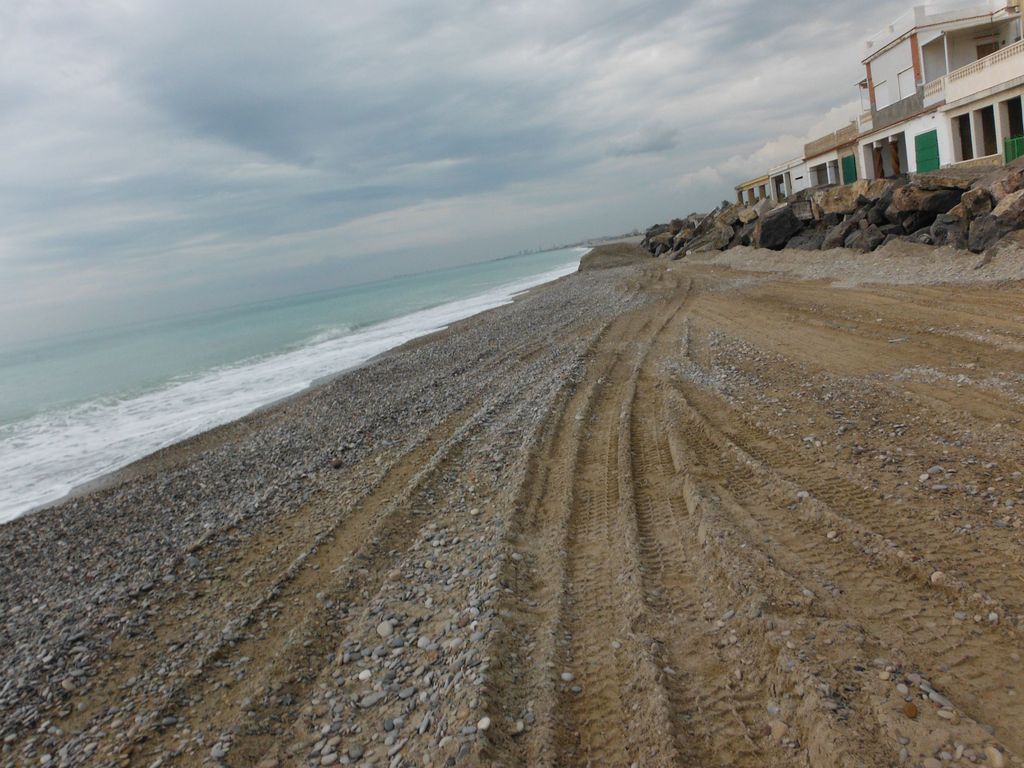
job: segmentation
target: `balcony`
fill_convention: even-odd
[[[1024,41],[1020,41],[976,61],[949,74],[945,78],[946,101],[950,103],[960,100],[996,87],[1013,79],[1021,77],[1024,72]]]
[[[928,83],[924,86],[924,106],[929,107],[944,101],[950,103],[971,97],[997,87],[1007,82],[1024,76],[1024,41],[1020,41]]]
[[[1008,0],[975,0],[971,2],[964,0],[932,0],[927,5],[921,4],[914,7],[869,39],[866,44],[864,61],[868,60],[889,45],[915,29],[951,24],[955,24],[964,20],[988,16],[990,24],[1015,17],[1016,9]]]

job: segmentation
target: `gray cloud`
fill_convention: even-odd
[[[902,11],[903,3],[862,1],[825,7],[810,0],[781,4],[703,0],[570,0],[566,2],[447,0],[335,4],[319,0],[278,3],[185,0],[107,4],[13,2],[0,5],[0,336],[1,341],[305,290],[509,253],[527,247],[631,228],[714,203],[736,179],[799,148],[808,127],[854,98],[861,39]]]

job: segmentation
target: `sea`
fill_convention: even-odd
[[[30,345],[0,347],[0,523],[60,499],[76,488],[164,447],[240,417],[270,403],[300,392],[317,380],[357,366],[383,352],[472,315],[508,303],[519,293],[577,270],[584,248],[570,248],[512,257],[214,311],[34,342]]]

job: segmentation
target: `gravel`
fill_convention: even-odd
[[[498,488],[525,470],[521,444],[540,427],[560,386],[580,375],[588,345],[608,319],[646,300],[629,281],[630,268],[575,275],[532,292],[513,303],[384,356],[280,404],[166,450],[116,474],[97,490],[0,526],[0,609],[0,756],[5,764],[38,763],[43,754],[62,766],[113,754],[140,734],[183,727],[163,710],[197,663],[244,634],[247,601],[239,585],[217,582],[222,566],[241,557],[254,538],[286,521],[312,499],[329,493],[343,499],[365,494],[395,460],[464,408],[480,402],[516,403],[505,422],[483,416],[481,438],[468,442],[469,461]],[[338,655],[339,662],[359,660],[372,678],[355,680],[353,671],[321,681],[333,694],[313,696],[330,715],[312,728],[338,734],[355,727],[390,743],[373,748],[378,765],[422,737],[440,753],[457,756],[463,747],[458,729],[491,721],[477,707],[491,661],[478,649],[495,620],[495,577],[507,516],[492,515],[491,506],[452,487],[443,524],[427,523],[397,568],[403,577],[388,581],[366,609],[372,623]],[[116,681],[117,696],[104,697],[97,682],[111,669],[111,646],[119,642],[146,642],[159,619],[188,622],[188,639],[162,648],[159,663]],[[206,589],[224,590],[221,608],[213,617],[195,611],[190,600]],[[45,722],[69,716],[81,704],[89,708],[77,728],[66,732]],[[228,753],[230,739],[207,737],[202,753],[216,760]],[[347,608],[318,593],[321,610],[345,613]],[[278,700],[295,712],[305,702],[281,695]],[[344,740],[337,748],[343,759],[352,760],[351,744]],[[506,351],[518,349],[533,357],[526,363]],[[193,722],[195,748],[203,741]],[[236,662],[241,680],[246,664]]]

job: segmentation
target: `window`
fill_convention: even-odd
[[[913,69],[912,67],[902,71],[898,75],[899,99],[904,99],[916,94],[916,82]]]
[[[874,85],[875,103],[876,109],[884,108],[890,104],[887,81],[883,81]]]

